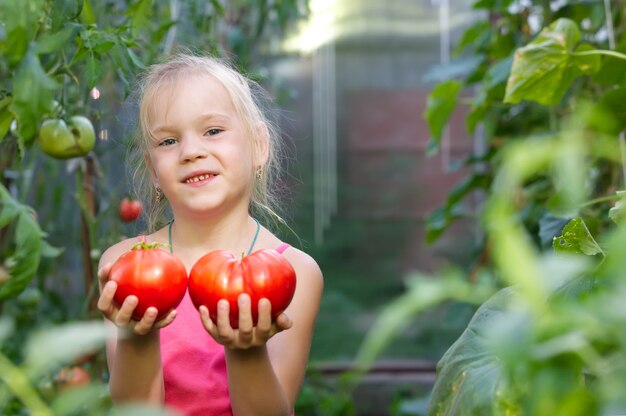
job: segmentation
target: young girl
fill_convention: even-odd
[[[205,306],[198,313],[187,294],[177,309],[158,322],[156,308],[149,308],[139,322],[130,319],[138,299],[130,295],[118,309],[112,301],[117,285],[107,278],[112,264],[136,243],[136,239],[125,240],[107,249],[100,259],[99,274],[101,291],[98,307],[107,319],[117,327],[117,338],[107,346],[111,396],[115,402],[141,401],[165,405],[186,415],[291,415],[305,371],[313,329],[321,298],[323,282],[319,267],[309,255],[283,243],[249,214],[260,207],[273,215],[268,194],[268,180],[276,166],[275,138],[252,93],[255,85],[218,59],[179,55],[164,63],[153,66],[143,78],[140,111],[142,157],[157,206],[167,200],[173,214],[173,222],[147,236],[148,241],[170,244],[172,252],[182,260],[188,271],[202,255],[217,249],[226,249],[233,253],[248,253],[261,249],[277,249],[293,265],[297,278],[296,292],[290,306],[272,322],[271,305],[266,298],[258,301],[259,317],[256,327],[252,324],[250,298],[246,294],[239,297],[239,329],[230,326],[227,300],[219,301],[217,322],[212,321]]]

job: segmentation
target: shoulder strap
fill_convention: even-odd
[[[283,242],[276,248],[276,251],[281,254],[283,254],[290,246],[291,248],[290,244]]]

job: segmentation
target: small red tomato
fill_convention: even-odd
[[[63,367],[57,374],[55,380],[56,384],[60,390],[70,389],[87,385],[91,383],[91,377],[89,373],[83,368],[79,366],[69,366],[67,367]]]
[[[179,258],[161,248],[159,244],[148,244],[144,242],[136,245],[132,250],[122,255],[111,268],[110,279],[117,283],[117,289],[114,296],[114,300],[118,308],[129,295],[135,295],[139,302],[133,313],[133,319],[140,320],[149,306],[155,307],[158,311],[157,320],[166,316],[171,310],[179,305],[185,294],[187,287],[187,274],[185,266]]]
[[[138,219],[142,213],[143,209],[142,203],[137,200],[132,200],[128,198],[124,198],[120,203],[119,212],[120,219],[125,222],[132,222]]]
[[[258,315],[258,301],[263,298],[267,298],[271,302],[272,320],[287,308],[293,297],[296,285],[296,274],[290,263],[277,251],[270,249],[263,249],[241,259],[237,258],[227,251],[219,250],[208,253],[197,261],[190,271],[188,288],[190,297],[197,309],[203,304],[208,308],[211,319],[216,323],[217,317],[217,304],[220,299],[226,299],[230,305],[230,323],[232,328],[238,328],[239,320],[238,305],[237,301],[240,294],[246,293],[250,296],[253,321],[256,326]]]

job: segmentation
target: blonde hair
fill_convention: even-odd
[[[251,214],[264,220],[286,224],[278,212],[278,193],[276,185],[281,172],[278,160],[281,148],[276,127],[268,117],[270,99],[265,91],[255,82],[244,76],[236,70],[224,59],[180,53],[173,56],[163,63],[153,65],[139,77],[138,89],[135,93],[138,100],[139,110],[139,122],[138,135],[131,149],[129,165],[131,169],[135,192],[144,203],[148,228],[148,232],[153,232],[164,223],[164,215],[167,205],[164,201],[157,201],[157,191],[152,182],[147,163],[148,156],[148,142],[151,136],[149,121],[149,113],[153,102],[161,87],[175,82],[189,75],[196,74],[207,74],[219,81],[226,89],[249,138],[252,142],[254,155],[261,151],[260,144],[260,135],[267,133],[269,137],[267,162],[251,176],[255,178],[250,197],[250,209]],[[259,129],[259,125],[267,127],[266,133]]]

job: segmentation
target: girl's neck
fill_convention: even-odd
[[[232,211],[227,215],[220,217],[193,218],[177,215],[171,229],[172,246],[175,253],[187,252],[192,253],[196,251],[203,253],[218,249],[224,249],[236,253],[248,248],[256,231],[256,223],[247,212],[236,212]]]

